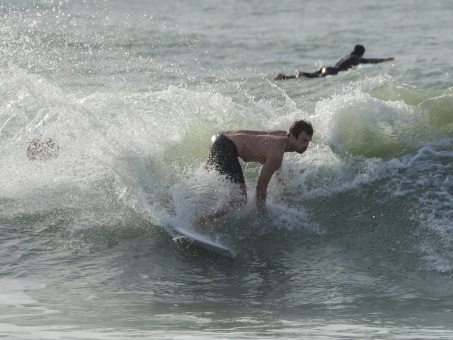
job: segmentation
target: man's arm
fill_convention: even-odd
[[[275,157],[269,156],[263,166],[260,173],[257,184],[256,189],[256,204],[258,209],[260,213],[265,214],[266,210],[267,187],[271,179],[273,174],[279,169],[282,163],[283,155]]]
[[[365,64],[373,64],[390,61],[392,61],[395,59],[392,57],[388,57],[390,58],[371,58],[373,59],[362,58],[360,59],[360,63]]]

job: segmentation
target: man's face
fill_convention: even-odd
[[[305,131],[301,131],[297,139],[295,139],[294,146],[295,151],[300,154],[304,153],[307,149],[312,139],[312,136],[308,135],[307,135]]]

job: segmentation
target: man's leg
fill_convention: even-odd
[[[339,73],[338,69],[334,67],[325,67],[321,69],[321,77],[324,77],[328,75],[335,75]]]
[[[296,78],[298,79],[303,77],[310,78],[317,78],[321,76],[322,76],[322,69],[315,72],[311,73],[309,73],[300,71],[296,71]]]
[[[282,80],[293,79],[297,77],[295,76],[288,76],[281,73],[278,73],[274,78],[274,80]]]
[[[232,190],[230,196],[228,204],[222,209],[213,213],[198,217],[193,223],[196,230],[203,231],[203,226],[204,224],[222,216],[235,208],[242,206],[246,203],[247,199],[246,185],[241,166],[239,160],[236,146],[233,141],[223,134],[218,134],[212,139],[211,152],[207,163],[208,167],[212,167],[221,174],[226,176],[239,190]]]
[[[244,183],[238,183],[240,192],[238,194],[237,190],[232,190],[229,202],[226,207],[215,212],[210,214],[200,216],[194,221],[192,223],[195,230],[201,233],[206,233],[207,231],[205,227],[205,224],[223,216],[229,212],[233,210],[241,207],[245,205],[247,201],[247,197],[246,184]]]

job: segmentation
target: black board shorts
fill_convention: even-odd
[[[210,154],[207,165],[217,170],[220,174],[224,175],[233,182],[238,183],[245,183],[243,172],[239,161],[237,148],[232,140],[222,133],[218,133],[211,138]]]

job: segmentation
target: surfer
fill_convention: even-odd
[[[377,59],[377,58],[368,59],[363,57],[365,50],[364,45],[356,45],[353,51],[338,62],[332,67],[323,67],[317,71],[310,73],[300,71],[296,71],[296,75],[292,76],[288,76],[281,73],[278,73],[274,78],[274,80],[284,80],[294,78],[299,79],[303,77],[310,78],[317,78],[324,77],[328,75],[335,75],[341,71],[345,71],[351,68],[360,64],[374,64],[394,60],[393,57]]]
[[[209,215],[199,217],[193,224],[199,228],[205,223],[223,215],[233,208],[243,206],[247,200],[247,191],[243,173],[239,158],[246,162],[259,162],[262,166],[256,187],[256,205],[261,214],[266,214],[266,206],[267,188],[273,174],[279,170],[282,164],[284,153],[289,152],[305,153],[314,133],[311,123],[300,119],[292,124],[288,132],[280,130],[269,130],[265,131],[245,130],[226,131],[214,135],[211,139],[210,155],[207,163],[208,167],[216,170],[238,186],[240,194],[232,199],[228,207]]]

